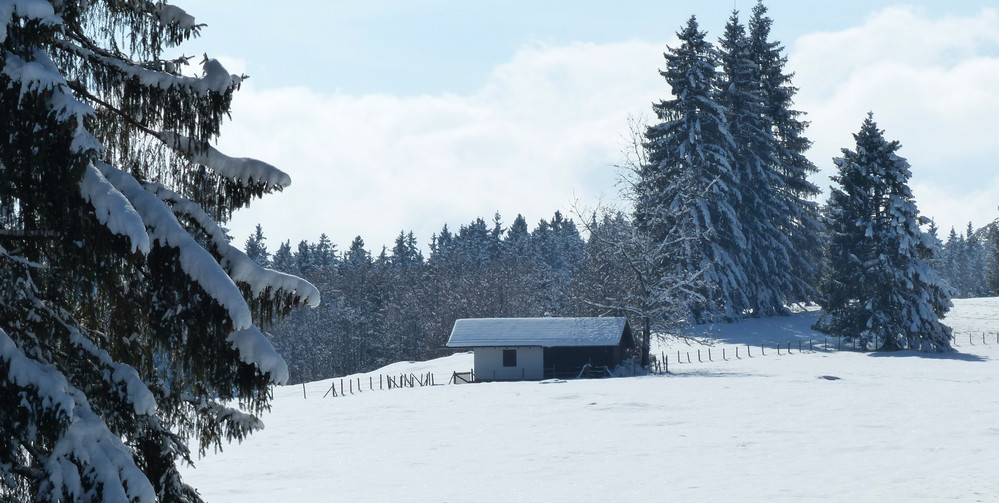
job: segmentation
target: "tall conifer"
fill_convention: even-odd
[[[748,23],[748,35],[749,55],[755,66],[754,81],[758,84],[764,120],[768,123],[776,143],[774,153],[776,161],[773,165],[777,179],[774,186],[783,211],[773,223],[791,244],[787,250],[791,281],[787,285],[790,301],[806,302],[814,299],[818,273],[816,264],[820,263],[822,247],[817,203],[813,200],[821,191],[807,178],[819,170],[805,155],[812,143],[805,135],[808,124],[803,118],[806,113],[794,109],[794,100],[797,90],[792,83],[793,74],[785,71],[787,60],[780,42],[769,39],[773,22],[768,16],[766,6],[759,0]]]
[[[910,172],[908,162],[896,154],[901,145],[896,141],[887,141],[870,114],[856,135],[856,150],[843,149],[843,157],[835,159],[839,173],[833,178],[840,186],[832,189],[828,205],[830,238],[829,251],[831,272],[824,282],[823,307],[826,313],[817,327],[834,335],[859,339],[863,346],[885,350],[914,349],[925,351],[950,351],[950,329],[940,321],[951,305],[951,289],[929,265],[933,252],[933,239],[919,227],[928,221],[919,216],[908,182]]]
[[[181,480],[176,464],[191,460],[188,444],[202,451],[245,436],[262,426],[257,415],[268,407],[269,385],[288,380],[287,366],[257,327],[299,303],[318,304],[318,291],[302,279],[263,269],[230,243],[219,223],[254,198],[289,185],[288,175],[260,161],[228,157],[211,146],[242,77],[229,74],[217,60],[204,57],[196,78],[179,72],[192,58],[166,58],[164,51],[197,35],[202,27],[181,9],[161,2],[95,0],[90,2],[21,0],[0,5],[0,240],[0,501],[200,501],[196,491]]]
[[[663,259],[664,276],[702,275],[707,287],[688,300],[695,320],[701,322],[717,319],[734,320],[747,307],[748,301],[743,293],[746,278],[740,266],[746,243],[736,208],[739,199],[738,180],[733,164],[735,146],[726,124],[724,108],[719,104],[716,89],[718,54],[692,16],[678,36],[681,45],[666,52],[666,69],[660,72],[670,87],[673,98],[652,105],[660,123],[649,127],[646,133],[648,161],[640,170],[636,191],[635,219],[639,228],[664,248]]]

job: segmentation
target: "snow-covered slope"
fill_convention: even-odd
[[[560,382],[496,383],[356,392],[345,397],[321,398],[332,383],[328,381],[302,385],[276,388],[273,412],[264,417],[266,428],[246,441],[200,460],[185,476],[211,502],[335,501],[372,502],[641,501],[888,501],[991,500],[999,493],[995,455],[999,450],[999,299],[960,300],[946,321],[954,328],[960,353],[940,356],[903,353],[889,355],[830,351],[798,354],[797,339],[822,339],[808,328],[815,314],[714,327],[713,363],[678,364],[670,357],[672,375]],[[435,382],[444,383],[452,372],[471,369],[471,354],[460,354],[427,362],[398,363],[380,371],[384,374],[435,372]],[[767,346],[767,356],[733,358],[735,345]],[[677,343],[661,349],[662,354],[705,351],[706,346]],[[360,378],[365,389],[379,379]],[[771,348],[784,343],[780,356]],[[724,346],[728,360],[718,361]]]

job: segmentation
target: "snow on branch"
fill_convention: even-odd
[[[133,253],[137,251],[147,255],[150,250],[150,241],[141,217],[128,201],[93,165],[89,164],[80,183],[81,192],[85,200],[91,203],[96,211],[98,221],[109,228],[112,233],[130,238]]]
[[[173,212],[164,202],[148,191],[132,176],[105,163],[96,163],[96,166],[110,183],[125,196],[133,207],[139,214],[152,239],[159,242],[164,246],[170,246],[178,249],[181,268],[229,313],[235,330],[245,329],[252,326],[252,318],[250,310],[239,289],[210,253],[197,243],[178,221]]]
[[[272,383],[280,385],[287,383],[289,376],[287,364],[270,342],[257,327],[252,326],[246,329],[236,331],[229,335],[227,339],[238,352],[242,361],[248,364],[254,365],[264,373],[269,374]]]
[[[234,74],[230,74],[218,60],[206,57],[202,63],[203,76],[199,77],[180,76],[130,63],[115,57],[104,55],[65,40],[57,40],[56,44],[61,48],[90,61],[121,72],[127,78],[136,78],[142,86],[167,90],[178,88],[188,89],[202,96],[212,93],[225,94],[240,84],[243,78]]]
[[[28,357],[18,348],[16,343],[0,328],[0,362],[6,362],[9,370],[5,378],[12,384],[20,388],[33,389],[38,396],[43,408],[52,410],[56,415],[71,418],[76,404],[67,392],[69,384],[65,377],[50,365],[44,364]]]
[[[299,277],[262,267],[237,248],[230,245],[223,231],[213,219],[208,216],[198,204],[190,201],[158,183],[148,183],[145,188],[170,205],[176,215],[188,217],[198,224],[211,238],[217,252],[221,257],[220,263],[227,271],[232,280],[249,286],[254,297],[258,296],[269,288],[275,291],[282,290],[294,294],[298,299],[311,307],[319,306],[320,293],[314,285]]]
[[[103,501],[126,502],[154,502],[156,498],[155,490],[141,470],[136,466],[130,451],[121,441],[91,409],[83,393],[71,385],[63,374],[51,365],[27,357],[4,331],[0,329],[0,361],[6,362],[9,369],[6,377],[14,386],[31,392],[25,394],[22,403],[52,410],[65,419],[67,426],[55,442],[50,455],[42,455],[39,460],[47,476],[47,485],[53,500],[59,500],[62,495],[67,495],[73,500],[85,498],[85,487],[101,486]]]
[[[20,83],[20,100],[28,93],[37,93],[52,92],[48,99],[49,107],[56,118],[61,120],[76,119],[76,128],[71,147],[76,153],[88,150],[104,150],[102,146],[91,133],[84,128],[84,119],[94,114],[94,108],[78,100],[70,91],[66,80],[49,56],[41,51],[35,51],[34,61],[26,61],[12,53],[5,53],[5,63],[0,73],[8,77],[14,82]]]
[[[48,24],[61,24],[61,19],[55,15],[51,3],[44,0],[0,0],[0,44],[7,40],[7,26],[15,16],[28,20],[38,20]]]
[[[94,342],[86,337],[76,328],[70,325],[64,324],[65,328],[70,332],[70,340],[73,345],[95,358],[104,366],[111,371],[110,376],[105,375],[104,379],[110,382],[113,381],[124,388],[127,402],[131,403],[137,414],[150,416],[155,414],[157,410],[156,399],[136,370],[132,366],[115,361],[111,357],[105,350],[98,348]]]
[[[195,18],[189,14],[183,9],[174,5],[162,4],[155,13],[156,18],[162,23],[168,25],[174,25],[179,28],[185,30],[191,30],[196,29],[199,25],[195,22]]]
[[[101,487],[101,499],[105,502],[156,502],[155,490],[141,469],[137,467],[129,448],[124,445],[119,436],[111,432],[103,420],[91,410],[82,392],[72,387],[70,391],[77,403],[74,413],[74,420],[53,447],[53,451],[45,463],[50,482],[61,492],[72,495],[74,499],[84,499],[84,489],[81,478],[86,480],[89,487]]]
[[[196,163],[204,165],[223,177],[246,184],[259,183],[264,183],[267,189],[274,188],[282,189],[291,185],[291,179],[288,174],[269,164],[255,159],[245,158],[234,158],[223,154],[206,142],[199,142],[174,132],[166,131],[157,132],[158,138],[179,153]]]

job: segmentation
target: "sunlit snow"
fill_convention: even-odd
[[[672,343],[656,349],[657,356],[669,356],[671,374],[612,379],[472,384],[378,390],[379,375],[434,373],[436,384],[446,383],[452,372],[471,369],[472,355],[463,353],[427,362],[398,363],[370,374],[352,376],[354,394],[322,398],[335,380],[276,388],[273,411],[263,418],[266,428],[243,443],[204,458],[183,474],[211,502],[331,501],[400,502],[612,501],[895,501],[984,500],[999,494],[999,483],[992,473],[999,446],[999,298],[958,301],[946,321],[954,328],[958,353],[925,355],[909,352],[882,354],[819,349],[823,336],[810,330],[815,313],[711,327],[715,345]],[[693,363],[676,363],[677,351],[685,362],[688,352]]]

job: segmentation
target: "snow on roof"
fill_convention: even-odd
[[[531,346],[554,347],[581,346],[617,346],[620,342],[627,326],[626,318],[622,317],[558,318],[547,317],[543,318],[490,318],[460,319],[456,321],[446,346],[459,348],[501,346]]]

